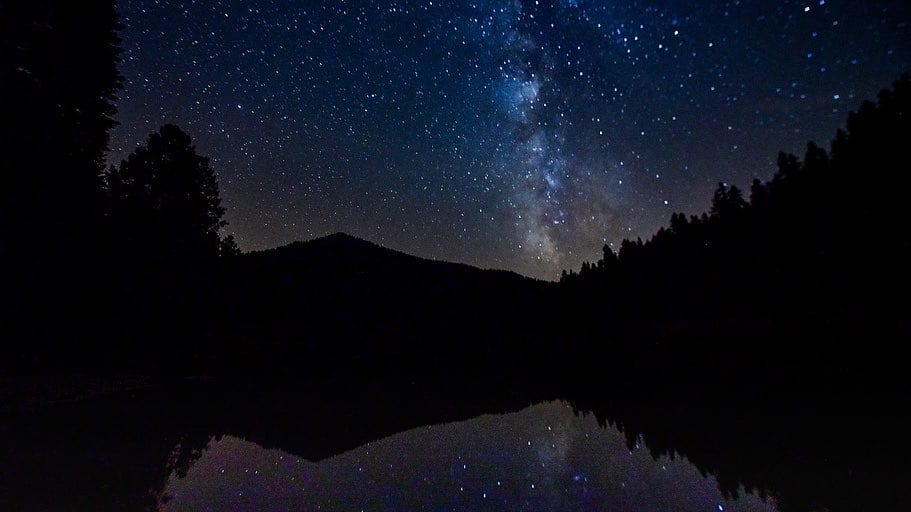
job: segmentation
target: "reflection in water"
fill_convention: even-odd
[[[230,435],[213,442],[184,478],[171,475],[165,491],[172,498],[163,508],[170,511],[215,510],[528,510],[746,511],[775,510],[774,504],[744,493],[739,500],[724,500],[713,477],[705,477],[684,459],[652,458],[645,449],[628,450],[624,435],[612,428],[602,429],[593,417],[578,417],[567,403],[550,402],[507,415],[487,415],[462,422],[418,428],[379,440],[315,464],[278,450],[268,450]]]

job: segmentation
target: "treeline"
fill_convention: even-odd
[[[3,184],[0,194],[0,256],[15,261],[69,259],[76,255],[132,246],[131,257],[155,254],[155,258],[202,258],[218,256],[219,252],[233,252],[232,239],[220,240],[219,229],[225,225],[216,178],[207,158],[197,155],[188,135],[173,125],[165,126],[118,166],[105,169],[110,130],[115,127],[116,95],[124,86],[117,69],[121,51],[115,2],[93,2],[89,5],[52,0],[6,5],[0,12],[0,92],[3,117],[0,152]]]
[[[909,472],[885,462],[903,456],[909,391],[907,372],[911,335],[909,286],[911,248],[907,194],[911,178],[911,77],[904,75],[873,102],[865,102],[836,135],[828,151],[810,143],[803,158],[780,153],[777,173],[768,181],[754,180],[748,192],[719,183],[709,211],[695,217],[677,213],[650,240],[624,240],[617,253],[605,246],[602,259],[562,276],[560,291],[564,325],[576,332],[579,342],[566,345],[566,360],[575,388],[566,393],[581,410],[594,411],[601,421],[614,423],[624,431],[631,445],[642,441],[655,457],[682,455],[715,478],[728,495],[744,488],[772,497],[780,510],[906,510],[909,497],[902,484]]]
[[[189,136],[171,124],[154,133],[119,165],[106,168],[110,131],[115,127],[116,101],[124,82],[117,69],[121,52],[115,1],[85,2],[38,0],[6,3],[0,9],[0,269],[2,288],[0,322],[8,340],[5,365],[24,369],[45,366],[50,358],[71,363],[117,351],[126,341],[109,346],[112,339],[125,335],[132,322],[155,325],[163,321],[164,307],[175,311],[175,301],[184,295],[180,282],[212,265],[218,257],[238,254],[233,238],[219,236],[225,225],[216,176],[207,159],[197,154]]]
[[[627,361],[639,359],[654,368],[679,367],[685,362],[695,376],[708,366],[715,377],[720,368],[754,369],[767,383],[771,374],[793,370],[793,375],[859,371],[866,377],[896,361],[906,361],[909,267],[911,256],[907,194],[911,180],[911,78],[907,74],[879,94],[878,103],[866,102],[848,117],[846,129],[838,131],[828,152],[811,142],[803,159],[783,153],[778,156],[778,170],[770,181],[753,180],[748,196],[736,186],[718,185],[709,211],[699,216],[672,215],[669,227],[660,229],[648,242],[624,240],[617,254],[605,245],[603,257],[594,264],[584,263],[579,272],[564,272],[561,282],[565,300],[573,303],[578,320],[600,344],[607,339],[613,355]],[[862,378],[856,373],[850,384]]]

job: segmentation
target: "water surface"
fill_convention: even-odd
[[[169,511],[261,511],[330,510],[349,511],[475,510],[556,511],[775,511],[774,503],[744,492],[736,499],[723,497],[713,476],[704,476],[684,458],[652,457],[643,446],[628,447],[626,437],[613,427],[602,428],[592,416],[577,416],[569,404],[557,401],[536,405],[511,414],[485,415],[466,421],[416,428],[370,443],[316,463],[277,449],[265,449],[256,444],[230,435],[213,440],[183,478],[172,473],[163,492],[170,498],[162,508]]]

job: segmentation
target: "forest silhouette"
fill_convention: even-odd
[[[342,234],[242,255],[225,227],[215,170],[179,126],[164,125],[116,166],[104,163],[123,79],[118,73],[120,28],[114,2],[37,1],[5,3],[0,10],[0,303],[2,414],[21,408],[20,382],[55,374],[205,375],[255,396],[232,404],[239,411],[279,425],[264,438],[279,446],[293,436],[278,419],[292,406],[263,406],[263,396],[298,404],[286,388],[316,383],[325,405],[352,398],[343,389],[384,389],[387,405],[414,392],[415,383],[438,392],[437,399],[405,400],[412,407],[371,432],[377,436],[425,422],[454,418],[453,412],[511,408],[559,396],[621,428],[633,442],[643,437],[655,454],[684,454],[731,493],[741,484],[774,497],[782,510],[900,509],[911,501],[902,486],[908,472],[884,462],[898,452],[906,423],[894,418],[908,404],[909,270],[911,255],[905,196],[911,179],[911,77],[906,75],[850,115],[827,151],[810,142],[803,158],[781,153],[776,174],[768,181],[754,180],[748,194],[733,185],[719,184],[708,212],[695,217],[677,213],[650,240],[625,240],[616,253],[606,245],[601,259],[564,273],[559,283],[536,281],[515,274],[416,258]],[[186,453],[198,455],[213,434],[262,430],[239,419],[207,416],[192,396],[174,402],[194,402],[190,441],[169,430],[153,460],[181,441]],[[4,452],[10,460],[31,460],[29,440],[47,442],[58,419],[53,412],[37,439],[25,427],[20,445]],[[336,444],[341,451],[372,437],[364,432]],[[472,389],[459,399],[455,384]]]
[[[579,272],[564,272],[560,283],[564,299],[575,303],[584,318],[592,318],[592,335],[609,341],[612,350],[626,361],[647,360],[650,367],[672,369],[684,360],[711,374],[734,369],[740,381],[774,382],[776,371],[783,377],[854,387],[874,384],[884,390],[903,386],[901,377],[907,361],[909,261],[911,242],[905,234],[907,213],[904,197],[910,181],[911,157],[905,144],[911,139],[911,78],[907,74],[879,94],[878,103],[866,102],[848,117],[846,130],[839,130],[827,152],[811,142],[802,161],[790,154],[778,154],[778,170],[770,181],[753,180],[748,201],[738,187],[718,184],[709,213],[688,217],[679,212],[647,242],[624,240],[617,254],[605,245],[603,257],[594,264],[584,263]]]

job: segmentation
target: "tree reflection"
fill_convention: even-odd
[[[293,389],[283,385],[269,385],[253,390],[235,386],[198,385],[175,387],[53,408],[39,413],[22,414],[3,420],[6,443],[3,453],[9,471],[3,475],[3,508],[13,510],[157,510],[170,500],[165,491],[169,479],[185,477],[213,440],[229,435],[312,460],[321,460],[414,427],[468,419],[484,413],[512,412],[562,395],[540,388],[533,392],[522,392],[527,381],[490,382],[464,394],[438,381],[417,384],[388,382],[373,390],[363,381],[343,391],[329,383],[309,382]],[[792,409],[770,403],[742,401],[703,397],[702,404],[680,402],[678,397],[630,393],[618,399],[616,393],[575,392],[570,401],[577,415],[593,415],[603,428],[619,428],[630,448],[643,447],[654,458],[683,456],[705,476],[713,476],[725,498],[736,498],[744,491],[771,499],[780,511],[904,510],[911,500],[906,484],[909,473],[900,462],[910,451],[901,440],[910,425],[877,404],[846,414],[847,399],[824,410],[808,404]]]

